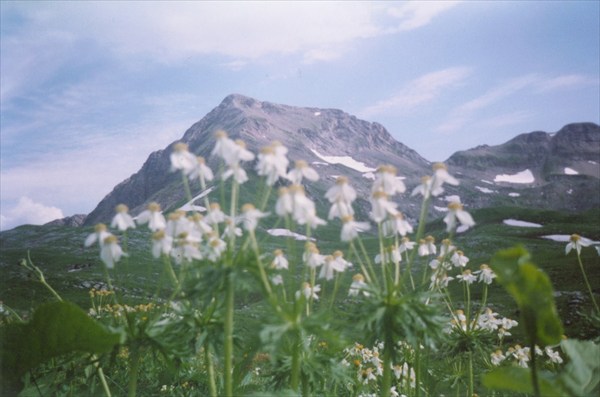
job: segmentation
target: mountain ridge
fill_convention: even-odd
[[[323,159],[348,157],[372,170],[382,164],[391,164],[397,168],[409,190],[420,183],[420,178],[431,173],[431,163],[415,151],[397,140],[379,123],[365,121],[341,110],[291,106],[262,101],[239,94],[230,94],[222,102],[186,130],[181,139],[150,154],[140,170],[114,187],[85,219],[86,226],[109,221],[113,216],[115,206],[121,203],[127,204],[134,215],[142,211],[150,201],[158,201],[165,210],[184,200],[180,174],[170,172],[169,156],[175,142],[187,142],[191,152],[204,156],[216,171],[216,161],[209,156],[214,144],[214,131],[226,130],[232,139],[242,139],[254,153],[275,140],[279,141],[289,149],[288,158],[292,161],[301,159],[309,162],[321,175],[321,180],[307,187],[307,193],[317,196],[333,184],[337,175],[348,175],[364,200],[369,197],[369,173],[349,167],[342,162],[336,164]],[[536,131],[520,134],[502,144],[493,146],[483,145],[454,153],[446,160],[451,172],[461,179],[461,186],[448,188],[446,196],[438,197],[430,213],[443,212],[449,195],[459,195],[466,207],[477,208],[492,205],[515,205],[579,211],[600,205],[600,127],[593,123],[570,123],[555,133]],[[410,218],[416,217],[420,200],[405,193],[398,206]],[[531,172],[532,183],[512,183],[510,178],[498,178],[527,171]],[[567,176],[567,169],[573,172]]]

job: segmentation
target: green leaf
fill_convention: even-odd
[[[531,379],[531,375],[529,369],[520,367],[501,367],[483,375],[482,380],[485,387],[496,390],[502,390],[520,393],[534,393]],[[545,397],[565,397],[565,393],[550,373],[539,371],[538,378],[541,395]]]
[[[562,339],[563,328],[554,303],[552,285],[547,275],[530,261],[530,256],[527,250],[520,246],[511,249],[499,251],[492,259],[490,264],[497,277],[498,281],[502,284],[515,300],[521,312],[521,318],[529,338],[541,346],[558,344]]]
[[[119,334],[111,333],[92,319],[80,308],[72,303],[62,301],[43,304],[34,312],[32,320],[28,323],[10,324],[0,329],[0,373],[2,380],[2,391],[9,390],[18,390],[22,387],[20,379],[26,372],[51,358],[73,352],[82,352],[98,354],[111,350],[121,339]]]
[[[573,395],[581,396],[598,395],[596,389],[600,381],[600,346],[592,341],[565,340],[561,342],[561,347],[570,360],[561,373],[559,378],[565,386],[571,391]]]

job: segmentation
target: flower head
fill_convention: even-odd
[[[160,204],[153,202],[148,205],[147,210],[144,211],[137,216],[136,220],[138,224],[143,224],[148,223],[149,230],[155,231],[166,228],[166,220],[161,211]]]
[[[128,207],[123,204],[119,204],[116,208],[116,214],[113,218],[111,223],[111,227],[116,227],[123,232],[129,228],[135,228],[135,224],[133,219],[128,213]]]
[[[331,203],[342,202],[346,204],[350,204],[357,198],[357,194],[354,188],[348,184],[348,178],[344,176],[341,176],[336,179],[335,185],[330,188],[326,193],[325,196],[329,201]]]
[[[318,173],[311,167],[310,167],[306,161],[302,160],[297,160],[295,163],[295,168],[290,171],[287,175],[286,178],[290,180],[294,184],[301,184],[303,177],[311,181],[318,181],[319,177]]]
[[[366,222],[360,222],[354,221],[354,218],[350,215],[342,217],[343,224],[341,230],[341,241],[348,242],[353,240],[358,237],[358,233],[366,231],[370,229],[370,224]]]
[[[586,247],[590,246],[592,242],[588,239],[577,234],[572,234],[570,237],[570,241],[567,245],[565,251],[566,255],[568,255],[572,249],[575,249],[578,255],[580,255],[582,247]]]
[[[94,232],[87,237],[84,243],[85,247],[88,247],[92,245],[97,241],[101,247],[104,243],[105,238],[111,235],[111,233],[107,231],[107,227],[104,223],[100,223],[95,225]]]
[[[434,172],[431,184],[431,193],[433,196],[437,196],[443,192],[442,185],[445,183],[456,186],[460,184],[454,177],[449,174],[447,170],[447,166],[443,163],[434,163],[432,167]]]
[[[195,165],[188,175],[190,179],[199,179],[202,181],[210,181],[214,179],[214,175],[212,171],[206,164],[206,160],[202,156],[198,156],[196,159]]]
[[[385,235],[393,235],[398,234],[402,236],[406,236],[406,234],[413,232],[413,228],[405,219],[401,212],[397,212],[396,214],[389,219],[383,223],[383,231]]]
[[[281,177],[285,177],[287,168],[289,161],[286,156],[287,150],[280,142],[274,142],[270,145],[262,148],[259,153],[256,168],[258,175],[266,177],[266,181],[269,186],[271,186]]]
[[[444,217],[444,221],[447,225],[447,231],[449,232],[455,229],[457,220],[464,226],[468,228],[475,225],[475,223],[473,219],[469,213],[463,210],[463,205],[459,202],[450,202],[448,205],[448,214]]]
[[[397,170],[394,166],[388,165],[379,166],[375,175],[375,180],[372,187],[372,192],[382,191],[388,195],[392,196],[397,193],[405,193],[406,188],[402,180],[396,176]]]
[[[181,170],[186,175],[193,171],[195,167],[196,163],[196,159],[194,155],[188,151],[188,145],[184,143],[180,142],[174,145],[172,153],[170,155],[171,167],[171,171]]]
[[[118,243],[117,237],[113,235],[108,235],[110,236],[105,237],[102,246],[100,255],[101,259],[108,268],[113,268],[115,263],[119,261],[122,256],[125,255],[122,250]]]
[[[353,280],[350,286],[350,288],[348,294],[350,296],[357,296],[361,291],[365,296],[369,296],[369,293],[365,290],[369,287],[368,286],[365,282],[365,277],[361,274],[355,274],[352,279]]]
[[[487,284],[491,284],[496,275],[492,270],[487,264],[484,264],[480,265],[480,270],[473,272],[473,274],[478,275],[478,281]]]
[[[454,252],[451,258],[451,260],[452,264],[456,267],[466,267],[467,263],[469,262],[469,258],[465,256],[463,252],[459,250]]]
[[[471,273],[471,270],[467,269],[465,270],[464,270],[462,274],[457,276],[457,279],[468,284],[471,284],[477,280],[477,277]]]
[[[166,234],[164,230],[160,230],[155,232],[152,236],[152,253],[153,257],[158,259],[163,254],[168,256],[171,251],[173,243],[173,238]]]
[[[268,213],[265,213],[255,208],[254,204],[247,203],[242,206],[242,220],[244,228],[249,231],[254,231],[258,224],[258,220],[269,215]]]
[[[418,251],[419,256],[436,255],[437,251],[437,249],[435,245],[435,238],[431,236],[428,236],[424,239],[419,240],[419,244]]]
[[[307,299],[311,299],[318,300],[319,298],[317,294],[321,289],[320,285],[311,286],[311,284],[307,282],[303,282],[301,290],[296,292],[296,298],[299,299],[302,295]]]
[[[284,255],[282,250],[277,248],[274,252],[274,258],[272,262],[271,263],[271,267],[278,270],[284,269],[288,269],[289,263],[287,259]]]
[[[320,271],[319,278],[324,278],[327,280],[331,280],[334,276],[334,272],[343,272],[346,268],[338,262],[332,255],[328,255],[324,257],[324,262],[322,266]]]
[[[396,216],[398,212],[396,208],[396,204],[388,200],[388,196],[385,192],[381,191],[377,191],[372,194],[370,201],[372,208],[370,215],[372,220],[378,223],[384,221],[388,215],[392,216]]]
[[[308,242],[305,246],[305,251],[303,255],[303,261],[308,267],[315,268],[322,265],[324,262],[324,256],[320,254],[318,249],[314,243]]]

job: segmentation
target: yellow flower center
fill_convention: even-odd
[[[188,145],[184,143],[180,142],[174,145],[174,151],[179,152],[183,152],[188,151]]]
[[[161,208],[159,204],[155,202],[150,202],[152,203],[148,204],[148,210],[152,212],[160,212],[161,210]]]
[[[215,138],[218,139],[223,139],[228,137],[228,134],[223,130],[219,130],[215,132]]]
[[[338,185],[347,184],[348,182],[348,178],[344,176],[339,176],[336,180],[335,184],[336,183]]]
[[[363,275],[361,274],[356,274],[351,278],[356,282],[364,282],[365,279]]]
[[[295,161],[295,167],[299,169],[307,168],[308,167],[308,163],[304,160],[299,160]]]
[[[388,173],[394,175],[398,174],[397,173],[397,168],[391,165],[382,165],[378,167],[377,172],[382,173]]]
[[[96,224],[94,228],[95,232],[98,233],[103,232],[107,230],[107,226],[105,224],[101,223],[97,224]]]
[[[118,205],[117,205],[115,210],[116,210],[117,213],[127,213],[129,209],[128,208],[125,204],[120,204]]]
[[[432,166],[433,171],[442,170],[447,170],[447,166],[443,163],[439,162],[435,163]]]

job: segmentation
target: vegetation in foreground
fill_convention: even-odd
[[[576,319],[586,341],[565,337],[550,280],[556,268],[547,268],[550,278],[534,264],[525,247],[497,250],[527,238],[523,230],[505,235],[501,245],[455,232],[475,227],[474,218],[457,202],[450,203],[443,222],[426,225],[425,216],[431,199],[443,193],[444,184],[458,184],[441,163],[411,193],[423,196],[422,216],[413,228],[396,208],[391,197],[407,190],[391,166],[380,166],[372,186],[370,222],[356,220],[353,205],[357,193],[342,176],[325,195],[331,206],[327,222],[318,216],[313,199],[306,195],[301,180],[319,178],[308,164],[299,160],[289,172],[285,148],[275,143],[259,153],[256,169],[263,181],[254,203],[239,205],[248,176],[242,165],[256,156],[220,132],[213,154],[224,161],[218,176],[221,196],[230,198],[217,203],[205,194],[202,208],[192,200],[191,186],[198,184],[202,193],[215,178],[203,159],[191,155],[184,144],[176,145],[171,156],[173,170],[181,173],[189,205],[164,217],[157,203],[133,220],[124,206],[119,206],[110,228],[100,224],[85,240],[85,246],[98,245],[103,277],[81,283],[89,298],[87,307],[68,284],[76,278],[60,280],[68,285],[54,285],[36,258],[48,257],[39,249],[20,262],[20,271],[38,281],[40,288],[28,290],[30,303],[52,294],[52,301],[40,305],[28,316],[6,304],[2,305],[1,346],[2,393],[25,395],[338,395],[359,396],[484,395],[494,390],[497,395],[593,395],[598,390],[600,314],[592,285],[599,270],[584,266],[599,259],[592,241],[578,235],[571,235],[564,264],[571,267],[570,277],[557,283],[585,285]],[[74,273],[81,271],[96,275],[91,249],[82,249]],[[53,240],[68,247],[79,234],[64,230]],[[7,299],[23,294],[25,282],[2,289]],[[290,233],[283,247],[275,246],[274,230]],[[498,221],[504,212],[482,212],[483,216]],[[564,232],[560,219],[545,227]],[[29,229],[31,241],[48,237]],[[150,240],[148,252],[132,250]],[[536,261],[548,259],[545,255],[533,249]],[[69,253],[52,261],[74,261]],[[497,222],[486,222],[481,228],[498,228]],[[276,185],[280,186],[276,200],[269,199]],[[475,247],[480,253],[478,258],[467,256]],[[266,206],[274,200],[273,214],[266,212]],[[142,224],[150,228],[151,236],[139,229]],[[275,225],[270,230],[261,229],[260,224]]]

